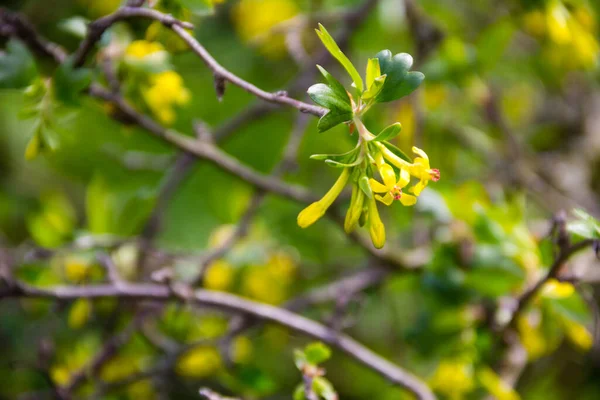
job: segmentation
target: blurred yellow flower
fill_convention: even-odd
[[[160,121],[166,124],[171,124],[175,119],[175,115],[174,106],[181,106],[187,104],[190,99],[190,92],[184,85],[182,77],[174,71],[165,71],[150,76],[150,86],[142,89],[143,96],[148,106]]]
[[[247,296],[255,300],[270,304],[279,304],[285,301],[287,285],[283,282],[281,282],[274,278],[266,267],[262,266],[253,266],[246,272],[242,286],[242,293]]]
[[[542,333],[538,324],[536,325],[532,324],[529,318],[525,316],[521,316],[517,321],[517,327],[522,345],[526,350],[528,354],[528,359],[531,361],[539,358],[548,352],[548,344]]]
[[[234,340],[232,344],[233,347],[232,350],[233,361],[241,364],[249,362],[252,358],[253,352],[253,345],[250,339],[246,336],[237,336]]]
[[[68,318],[68,324],[70,328],[75,329],[80,329],[87,323],[91,316],[92,312],[92,305],[90,300],[82,298],[76,300],[71,307]]]
[[[142,363],[142,358],[138,355],[129,357],[125,356],[117,356],[112,358],[101,367],[100,376],[105,382],[114,382],[123,379],[140,371],[143,366]]]
[[[140,40],[135,40],[129,44],[125,51],[125,56],[134,58],[141,59],[154,54],[163,52],[165,51],[163,47],[160,43],[154,41]]]
[[[471,364],[460,360],[443,360],[438,366],[429,382],[432,389],[452,400],[460,400],[465,398],[468,393],[472,391],[475,387],[473,368]]]
[[[278,251],[271,255],[267,263],[267,269],[270,274],[279,281],[287,283],[291,281],[294,277],[296,269],[296,264],[294,259],[283,251]]]
[[[587,351],[591,349],[594,340],[592,335],[587,329],[584,325],[570,321],[565,322],[566,326],[566,336],[576,347],[582,351]]]
[[[127,395],[130,400],[136,400],[141,399],[148,400],[152,400],[156,399],[156,391],[152,384],[152,381],[149,379],[145,379],[131,384],[126,388]]]
[[[204,287],[207,289],[225,291],[231,288],[231,286],[235,277],[235,271],[232,265],[226,261],[222,260],[216,260],[208,266],[204,276]]]
[[[221,358],[218,352],[214,347],[202,346],[198,346],[188,351],[180,357],[176,364],[176,369],[177,373],[185,377],[200,378],[204,378],[214,374],[221,368],[222,364]]]
[[[82,258],[78,257],[68,257],[64,263],[64,272],[65,276],[68,280],[72,282],[79,283],[86,279],[89,273],[90,269],[90,265],[88,261]]]
[[[498,400],[519,400],[520,398],[516,391],[504,382],[501,379],[493,370],[488,367],[485,367],[477,372],[477,377],[481,385],[492,395]]]
[[[569,297],[575,293],[575,288],[571,283],[565,282],[561,282],[555,279],[550,279],[543,287],[541,293],[543,297],[558,299],[565,298]]]
[[[284,21],[288,20],[298,14],[298,8],[294,1],[288,0],[242,0],[232,8],[232,16],[234,24],[240,36],[244,41],[258,43],[262,52],[267,56],[276,57],[284,53],[285,49],[285,39],[283,35],[279,33],[272,33],[271,29]]]

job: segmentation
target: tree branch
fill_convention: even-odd
[[[416,395],[418,399],[427,400],[436,398],[424,382],[398,366],[384,359],[346,335],[340,334],[321,324],[281,308],[245,299],[228,293],[205,290],[192,290],[189,286],[180,284],[169,285],[145,284],[137,284],[81,286],[61,286],[50,288],[38,288],[16,283],[10,287],[0,290],[0,298],[5,297],[45,298],[59,300],[72,300],[82,298],[117,298],[139,300],[167,301],[173,299],[180,301],[189,302],[231,313],[250,315],[257,318],[273,322],[327,343],[348,355],[393,383],[402,386]]]

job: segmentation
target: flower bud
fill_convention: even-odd
[[[361,216],[363,209],[364,198],[364,194],[362,190],[355,184],[353,187],[351,201],[350,206],[347,212],[344,227],[346,233],[351,233],[355,228]]]
[[[386,239],[385,228],[379,216],[376,204],[374,197],[373,199],[369,199],[369,213],[368,217],[369,227],[370,236],[374,246],[379,249],[383,247],[385,243]]]
[[[322,217],[344,188],[350,175],[350,168],[345,168],[340,176],[335,183],[322,199],[311,204],[299,213],[297,220],[298,225],[302,228],[305,228],[311,225]]]

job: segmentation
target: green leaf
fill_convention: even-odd
[[[567,320],[582,324],[586,324],[590,323],[592,316],[588,305],[578,292],[574,292],[571,296],[564,298],[545,298],[544,302],[549,305],[554,312],[560,315]]]
[[[26,47],[19,41],[12,39],[7,43],[6,51],[0,54],[0,89],[15,88],[21,88],[27,86],[37,74],[37,69],[33,58]]]
[[[305,354],[304,351],[296,349],[295,351],[294,349],[294,360],[296,367],[301,371],[308,362]]]
[[[385,75],[381,75],[381,76],[376,77],[373,83],[368,90],[364,92],[362,96],[361,96],[363,100],[369,100],[376,97],[381,91],[383,89],[387,76]]]
[[[412,163],[412,159],[405,154],[404,152],[394,145],[386,141],[381,141],[381,143],[393,153],[397,156],[406,161],[410,163]]]
[[[577,220],[569,222],[567,225],[567,231],[573,234],[581,237],[587,239],[600,239],[600,222],[588,213],[581,209],[574,209],[573,212],[577,218]]]
[[[397,122],[387,127],[378,134],[376,136],[373,140],[376,141],[383,141],[390,140],[397,136],[400,133],[401,129],[401,123]]]
[[[305,389],[303,384],[299,384],[294,391],[293,398],[293,400],[306,400],[305,393]]]
[[[347,92],[342,84],[338,81],[322,67],[318,64],[317,67],[321,73],[326,79],[330,87],[337,96],[340,99],[347,103],[347,105],[351,107],[351,102]]]
[[[79,105],[79,95],[90,85],[92,78],[91,70],[84,68],[73,68],[71,59],[60,65],[56,70],[54,76],[54,92],[56,99],[57,99],[67,105],[74,106]]]
[[[339,154],[315,154],[310,156],[311,159],[318,160],[324,160],[329,159],[340,162],[346,162],[351,160],[354,158],[352,157],[360,148],[360,146],[356,146],[356,147],[349,151],[345,153]]]
[[[371,87],[376,78],[382,75],[381,74],[380,66],[378,58],[372,58],[368,60],[366,71],[366,87],[368,91]]]
[[[358,180],[359,186],[361,189],[369,199],[373,199],[373,193],[371,188],[369,184],[369,180],[367,176],[365,175],[364,175]]]
[[[343,97],[335,90],[332,87],[322,83],[311,86],[307,91],[311,99],[316,103],[331,110],[334,109],[351,113],[352,109],[347,95],[344,91]]]
[[[327,346],[321,342],[315,342],[310,344],[305,347],[304,352],[307,362],[313,365],[317,365],[322,363],[327,360],[331,357],[331,351],[328,346]]]
[[[193,13],[200,16],[209,15],[213,14],[214,10],[214,5],[212,0],[179,0],[182,6],[188,9]]]
[[[332,109],[326,114],[322,117],[320,119],[317,126],[319,132],[324,132],[342,123],[352,120],[353,114],[352,112],[341,111],[336,109]]]
[[[315,31],[325,46],[332,55],[337,59],[350,75],[354,83],[360,92],[364,91],[364,86],[363,81],[360,75],[354,66],[342,51],[328,32],[322,24],[318,24],[320,29]]]
[[[381,73],[387,75],[383,88],[376,99],[379,102],[387,102],[395,100],[405,96],[409,94],[413,91],[420,85],[424,78],[423,74],[419,72],[409,72],[413,62],[413,57],[406,53],[401,53],[397,54],[392,57],[392,53],[388,50],[383,50],[376,55],[379,61]]]

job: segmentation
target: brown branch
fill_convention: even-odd
[[[175,284],[170,286],[153,284],[138,284],[79,286],[61,286],[50,288],[38,288],[15,283],[13,286],[0,290],[0,297],[14,297],[43,298],[59,300],[71,300],[83,298],[117,298],[135,300],[167,301],[173,299],[209,307],[229,313],[251,315],[260,319],[276,323],[324,342],[340,350],[393,383],[401,386],[412,392],[420,399],[428,400],[436,398],[425,383],[407,371],[379,356],[347,335],[340,334],[321,324],[281,308],[245,299],[228,293],[205,290],[193,290],[187,285]]]

